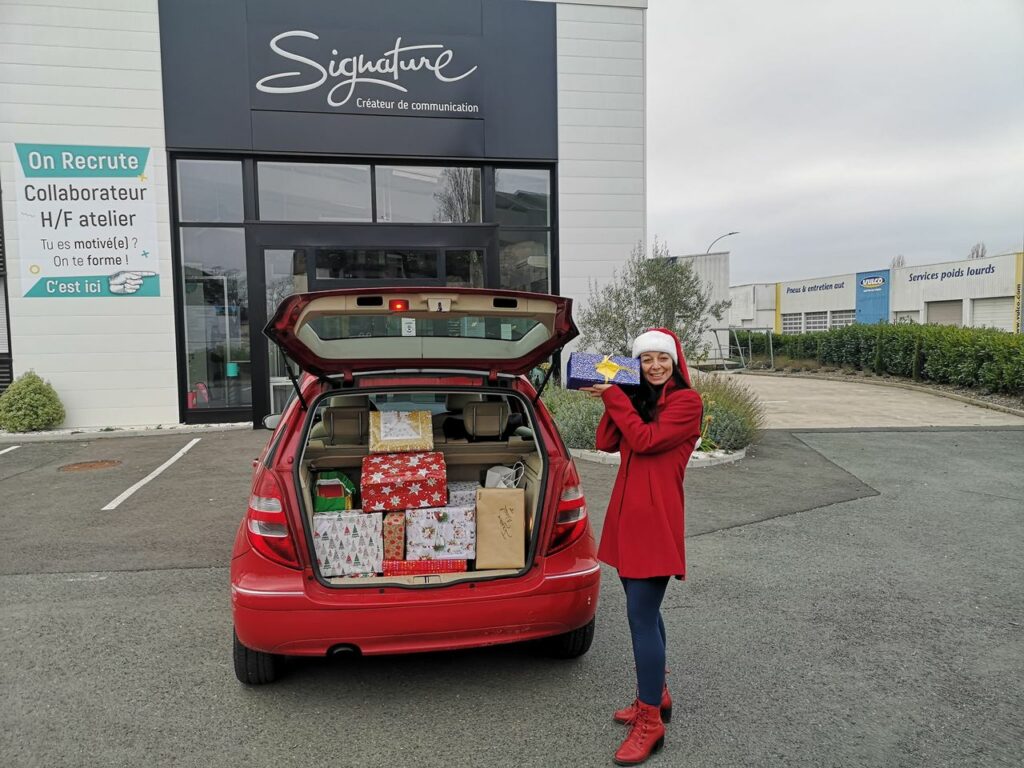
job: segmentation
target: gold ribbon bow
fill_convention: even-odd
[[[599,363],[595,365],[595,371],[606,379],[604,383],[609,383],[620,371],[630,371],[630,368],[618,364],[611,360],[609,355],[605,355],[603,360]]]

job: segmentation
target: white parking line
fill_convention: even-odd
[[[133,485],[101,509],[101,511],[109,511],[115,509],[124,501],[146,484],[158,476],[165,470],[191,449],[202,438],[194,438],[180,450],[169,459],[144,478]]]
[[[21,446],[16,445],[2,450],[0,450],[0,455],[11,452],[15,450]]]

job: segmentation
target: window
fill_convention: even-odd
[[[548,231],[534,232],[520,232],[501,230],[499,234],[499,253],[500,287],[505,289],[549,293],[550,289],[549,267],[550,259],[550,235]]]
[[[498,168],[495,172],[496,218],[498,223],[505,226],[537,226],[546,227],[550,225],[550,173],[546,170]]]
[[[798,333],[802,332],[802,315],[798,313],[781,314],[781,319],[782,333],[787,334]]]
[[[266,288],[266,309],[268,319],[272,318],[282,300],[291,294],[308,292],[308,281],[306,267],[306,251],[302,249],[274,250],[268,249],[264,251]],[[271,413],[282,413],[294,390],[286,371],[284,359],[279,347],[275,344],[268,344]]]
[[[251,405],[248,300],[244,230],[240,228],[189,227],[181,229],[187,378],[187,405],[189,409],[219,408]]]
[[[377,166],[376,171],[376,187],[377,221],[382,222],[455,223],[481,223],[481,170],[476,168],[454,167],[397,167]]]
[[[828,329],[828,311],[806,312],[804,318],[804,329],[807,331],[820,331]]]
[[[315,256],[316,279],[368,280],[436,280],[438,276],[438,251],[433,249],[316,249]]]
[[[181,222],[228,223],[238,223],[244,220],[241,161],[177,160],[178,190],[178,215]]]
[[[837,328],[851,325],[856,322],[856,310],[839,310],[830,312],[829,328]]]
[[[304,163],[284,163],[262,162],[258,164],[259,215],[261,219],[272,221],[313,221],[372,222],[372,210],[370,166]]]
[[[452,286],[481,288],[485,286],[484,268],[484,257],[483,252],[476,250],[447,250],[445,254],[445,284]]]

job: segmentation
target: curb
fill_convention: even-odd
[[[187,425],[178,424],[156,427],[128,427],[111,429],[89,428],[66,430],[57,430],[28,433],[14,433],[0,432],[0,444],[22,444],[44,442],[66,442],[85,441],[97,439],[135,437],[152,437],[162,435],[186,434],[247,430],[253,430],[252,422],[238,423],[195,424]]]
[[[710,453],[696,452],[692,454],[687,469],[702,468],[733,463],[745,458],[748,449],[744,448],[731,453],[719,451]],[[569,452],[574,458],[592,463],[617,466],[620,464],[620,453],[606,453],[598,451],[570,448]]]
[[[840,378],[810,373],[794,374],[780,372],[743,370],[735,372],[741,375],[811,379],[844,383],[861,383],[882,387],[897,388],[925,393],[1024,418],[1024,410],[985,401],[967,396],[914,384],[897,381],[873,379],[866,377],[849,377],[849,381],[844,378]]]

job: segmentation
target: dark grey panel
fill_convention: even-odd
[[[516,159],[557,159],[557,56],[555,3],[511,2],[507,0],[485,0],[484,35],[488,42],[485,64],[488,74],[485,111],[487,115],[485,141],[488,157]]]
[[[159,9],[166,138],[168,148],[225,149],[248,149],[251,144],[248,90],[246,24],[244,0],[159,0]]]
[[[346,155],[380,155],[422,157],[484,157],[484,130],[482,121],[435,118],[416,118],[384,116],[261,111],[253,111],[252,116],[253,150],[259,152],[307,152]]]

